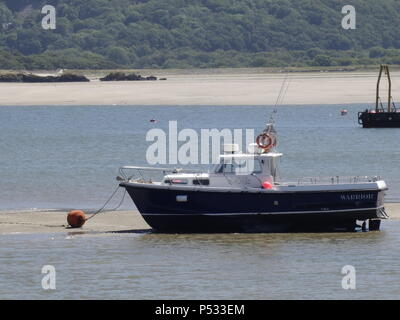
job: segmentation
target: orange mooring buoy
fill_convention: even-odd
[[[86,220],[86,217],[84,212],[80,210],[72,210],[74,211],[70,211],[67,217],[67,221],[69,225],[73,228],[78,228],[83,226]]]

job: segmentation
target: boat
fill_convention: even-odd
[[[392,86],[389,68],[388,65],[382,65],[381,64],[376,88],[376,92],[375,109],[368,109],[368,108],[364,111],[358,113],[358,123],[364,127],[362,128],[400,128],[400,109],[397,108],[393,100],[391,93],[391,86]],[[380,83],[383,72],[387,76],[388,84],[388,101],[386,107],[384,105],[381,101],[379,87],[380,89]]]
[[[143,218],[155,231],[171,233],[232,233],[313,232],[335,232],[374,231],[380,229],[381,220],[388,218],[384,208],[384,195],[388,185],[379,177],[337,177],[300,179],[295,182],[281,182],[278,173],[278,161],[284,154],[277,152],[277,133],[273,124],[267,124],[254,143],[249,144],[245,152],[240,151],[237,144],[224,145],[218,163],[210,170],[206,172],[173,168],[126,166],[120,168],[119,185],[126,189]],[[146,178],[144,173],[151,170],[162,173],[162,179],[156,181],[152,178]]]

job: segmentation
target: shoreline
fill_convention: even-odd
[[[153,72],[156,77],[165,76],[167,81],[123,81],[101,82],[91,76],[94,80],[88,83],[0,83],[0,106],[140,106],[153,106],[216,105],[274,105],[286,74],[280,73],[270,73],[244,69],[237,73],[200,72],[195,73],[171,71]],[[304,72],[288,73],[289,88],[281,105],[353,104],[358,103],[372,104],[375,100],[375,92],[377,76],[377,72],[367,71],[355,71],[341,72],[334,71],[330,72]],[[392,74],[392,92],[397,92],[400,75],[400,71],[394,70]],[[382,84],[381,93],[386,92],[386,83]]]
[[[131,233],[150,231],[150,228],[140,215],[138,211],[134,210],[126,211],[106,211],[99,214],[85,223],[82,228],[72,228],[68,226],[67,219],[68,211],[54,210],[9,210],[5,211],[0,211],[0,235],[13,234],[39,234],[62,233],[94,233],[133,232]],[[87,219],[92,215],[86,214]]]
[[[143,219],[137,210],[106,211],[93,218],[86,222],[82,228],[72,228],[68,227],[66,218],[68,212],[59,210],[8,210],[4,211],[0,211],[0,235],[21,234],[41,234],[64,233],[68,234],[73,233],[138,233],[149,232],[152,230]],[[390,218],[389,220],[400,220],[400,203],[386,203],[385,207],[386,211]],[[91,217],[88,213],[87,217]]]

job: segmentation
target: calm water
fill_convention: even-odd
[[[399,250],[400,246],[399,221],[385,221],[381,232],[343,234],[169,235],[147,233],[11,235],[0,235],[0,298],[41,298],[200,299],[278,299],[345,298],[398,299],[400,292]],[[273,108],[269,107],[109,107],[0,107],[0,209],[51,208],[99,208],[116,186],[115,178],[120,165],[145,165],[145,152],[150,143],[145,141],[146,131],[157,126],[166,130],[169,120],[178,120],[178,128],[250,128],[261,129]],[[319,106],[280,107],[276,117],[276,125],[279,135],[279,150],[285,154],[281,164],[281,176],[283,180],[297,180],[301,176],[358,175],[382,175],[389,185],[388,200],[400,201],[400,173],[397,168],[400,158],[400,129],[362,129],[357,125],[356,112],[366,107],[359,105],[346,106],[349,116],[340,116],[341,106]],[[44,292],[41,287],[41,267],[48,264],[55,266],[57,273],[57,290]],[[357,290],[343,290],[341,268],[346,265],[353,265],[356,269]],[[134,208],[129,198],[124,204],[124,208]],[[159,120],[155,124],[148,121],[152,118]]]
[[[191,128],[198,130],[202,128],[254,128],[258,131],[263,127],[273,107],[211,107],[111,107],[0,107],[0,209],[47,208],[98,208],[108,197],[116,184],[115,178],[121,165],[147,165],[145,158],[146,149],[152,144],[145,141],[146,132],[152,128],[168,129],[168,120],[178,120],[178,129]],[[276,117],[276,125],[279,136],[279,150],[285,154],[281,162],[281,178],[294,181],[303,176],[332,176],[380,175],[386,180],[390,188],[387,199],[400,201],[400,171],[396,168],[400,160],[400,129],[363,129],[356,123],[357,111],[365,107],[360,105],[349,106],[349,116],[340,116],[341,106],[307,107],[280,107]],[[150,118],[158,119],[158,123],[149,123]],[[132,208],[132,204],[126,201],[125,208]]]
[[[0,264],[0,298],[43,299],[262,299],[366,299],[400,299],[400,275],[399,258],[400,238],[398,233],[400,221],[388,221],[381,232],[341,234],[261,234],[191,235],[131,234],[63,235],[1,235]],[[49,264],[56,268],[56,290],[45,291],[41,287],[43,265]],[[350,264],[356,269],[356,290],[342,290],[342,267]]]

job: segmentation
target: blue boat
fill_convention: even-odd
[[[161,232],[186,233],[217,233],[238,232],[249,233],[282,232],[348,232],[360,230],[379,230],[381,219],[389,218],[384,209],[384,195],[388,185],[378,177],[340,177],[300,179],[294,183],[277,180],[278,173],[277,160],[283,155],[276,151],[276,132],[270,123],[244,154],[232,145],[226,146],[218,164],[208,172],[195,172],[179,169],[126,166],[121,168],[120,186],[126,189],[145,221],[155,230]],[[166,173],[159,182],[144,178],[143,173],[147,170],[157,170]],[[140,172],[139,177],[127,176],[130,169]]]

